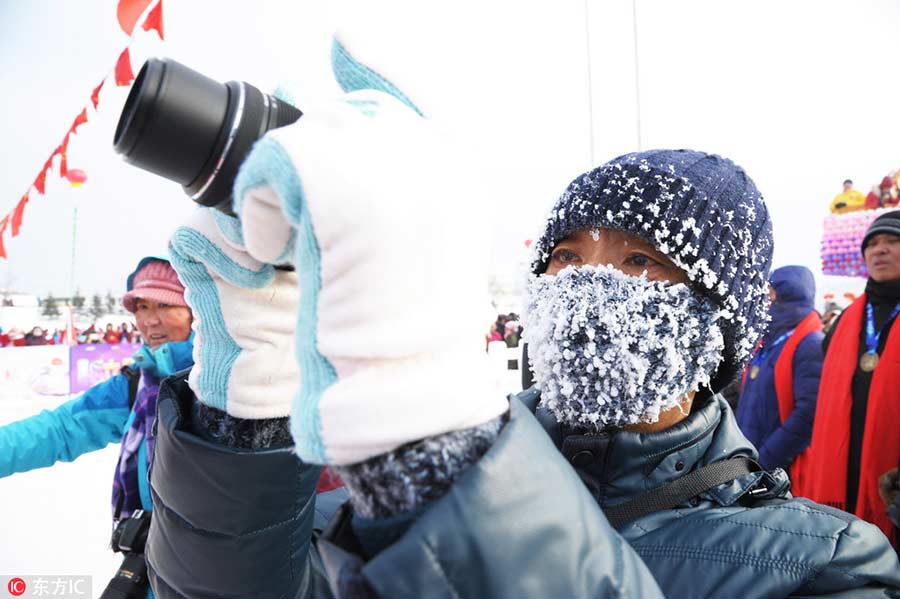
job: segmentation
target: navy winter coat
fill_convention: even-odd
[[[660,510],[621,526],[617,531],[639,555],[668,599],[724,598],[769,599],[780,597],[827,597],[831,599],[886,599],[900,593],[900,566],[892,546],[878,528],[847,513],[801,498],[791,498],[786,473],[778,468],[771,472],[753,472],[711,489],[673,509]],[[721,395],[697,401],[688,418],[663,431],[651,433],[616,431],[590,435],[568,434],[547,409],[538,406],[536,415],[562,454],[573,466],[601,508],[612,507],[679,479],[700,468],[736,456],[756,457],[756,452],[736,426],[730,407]],[[528,405],[535,405],[537,389],[527,390],[517,397]]]
[[[784,347],[784,343],[772,349],[759,364],[759,374],[755,379],[747,376],[741,392],[736,411],[737,423],[744,434],[758,449],[760,463],[767,469],[779,467],[787,469],[793,461],[810,443],[823,360],[822,343],[824,335],[820,332],[812,332],[797,346],[793,361],[794,410],[782,425],[776,393],[774,369]],[[769,283],[775,288],[777,298],[770,308],[771,322],[763,341],[763,347],[770,345],[782,335],[794,328],[814,310],[815,285],[812,273],[804,267],[788,266],[775,270]]]
[[[646,566],[606,521],[591,496],[524,406],[513,400],[510,420],[492,449],[460,477],[456,485],[409,524],[389,519],[377,536],[397,539],[362,564],[361,574],[380,599],[623,597],[653,599],[663,596]],[[361,543],[352,534],[348,510],[343,509],[328,528],[333,536],[319,534],[324,518],[335,506],[314,493],[321,468],[300,462],[290,446],[263,450],[235,450],[203,441],[189,431],[190,404],[195,401],[183,374],[166,380],[160,390],[157,443],[151,478],[155,511],[147,546],[150,581],[158,599],[327,599],[346,584]],[[367,596],[344,591],[336,596]]]
[[[650,598],[827,596],[833,598],[885,598],[900,587],[900,565],[886,538],[875,527],[848,514],[804,500],[788,499],[786,474],[755,472],[713,489],[675,509],[659,511],[613,531],[601,510],[674,480],[706,464],[738,455],[755,456],[755,451],[738,430],[727,404],[719,396],[705,401],[686,420],[663,432],[650,434],[623,432],[589,436],[565,435],[545,421],[549,412],[531,414],[539,398],[533,389],[511,400],[509,420],[493,447],[455,482],[446,495],[415,513],[361,526],[345,506],[320,535],[320,497],[314,496],[318,468],[299,463],[288,448],[238,452],[203,442],[186,428],[192,398],[184,377],[169,379],[160,392],[159,433],[151,483],[157,510],[147,547],[154,589],[160,599],[209,598],[377,597],[385,599],[597,597]]]

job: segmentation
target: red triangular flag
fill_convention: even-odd
[[[163,30],[162,7],[162,0],[159,0],[158,4],[154,7],[148,15],[142,27],[144,31],[149,31],[154,28],[158,33],[161,40],[164,40]]]
[[[131,35],[138,19],[152,0],[119,0],[117,8],[117,17],[122,29],[126,34]]]
[[[67,146],[69,139],[70,134],[67,133],[63,141],[56,149],[53,154],[53,156],[57,155],[61,156],[59,173],[61,177],[65,177],[67,173]]]
[[[91,97],[91,101],[96,111],[99,101],[99,93],[105,82],[105,79],[100,82],[100,83],[93,91]]]
[[[51,158],[56,155],[60,155],[64,156],[66,152],[70,134],[67,132],[62,143],[56,148],[51,156]]]
[[[83,109],[76,118],[70,128],[69,133],[77,133],[77,128],[88,121],[86,109]]]
[[[41,194],[44,194],[45,188],[46,173],[47,171],[46,166],[40,173],[37,177],[33,183],[34,188]]]
[[[3,242],[3,235],[8,224],[9,220],[9,213],[0,221],[0,258],[7,258],[7,256]]]
[[[129,53],[129,49],[127,47],[121,54],[117,62],[115,69],[115,77],[117,86],[128,86],[134,79],[134,75],[131,66]]]
[[[11,221],[12,237],[18,236],[21,225],[25,206],[29,200],[28,194],[26,193],[17,205],[13,212]]]

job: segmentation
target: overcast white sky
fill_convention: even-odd
[[[895,107],[900,94],[895,62],[900,54],[900,4],[892,0],[796,1],[635,0],[588,2],[569,0],[481,3],[469,0],[438,11],[424,2],[404,10],[399,2],[369,3],[380,8],[367,34],[402,58],[418,93],[435,99],[435,116],[452,124],[488,156],[501,190],[492,209],[497,241],[483,240],[498,273],[512,274],[544,212],[573,176],[618,154],[638,149],[635,72],[639,72],[641,147],[689,147],[723,154],[745,167],[767,199],[775,224],[776,264],[801,263],[819,273],[819,238],[828,203],[847,176],[864,192],[900,163]],[[105,86],[98,111],[69,144],[69,166],[86,170],[90,180],[77,190],[51,176],[47,196],[32,195],[20,237],[5,240],[10,259],[0,262],[0,287],[33,293],[68,293],[73,276],[73,207],[78,206],[74,280],[84,293],[121,291],[125,277],[141,256],[163,251],[169,233],[192,207],[177,186],[126,165],[111,151],[112,132],[127,91]],[[0,216],[13,207],[127,42],[115,19],[116,0],[0,2],[0,88],[4,93],[0,139],[6,148],[0,166]],[[164,1],[166,42],[158,43],[151,33],[139,32],[134,54],[135,72],[146,55],[167,55],[220,80],[243,79],[269,90],[279,83],[291,88],[298,105],[336,92],[328,71],[329,34],[344,15],[324,13],[321,2]],[[639,71],[635,68],[635,11]]]

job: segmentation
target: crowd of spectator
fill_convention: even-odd
[[[496,320],[492,323],[486,337],[486,348],[488,348],[492,342],[505,342],[507,347],[511,348],[518,347],[523,329],[519,321],[519,316],[512,312],[508,314],[498,314]]]
[[[35,326],[27,332],[20,328],[14,326],[7,330],[0,326],[0,348],[28,346],[56,345],[137,343],[141,343],[141,335],[132,322],[123,322],[117,326],[109,323],[103,328],[94,323],[83,329],[74,329],[74,342],[70,343],[65,329],[46,329],[40,326]]]

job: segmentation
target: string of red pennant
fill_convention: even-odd
[[[61,142],[53,151],[38,174],[13,209],[0,219],[0,258],[8,258],[3,241],[3,236],[9,227],[12,238],[18,236],[21,229],[25,208],[33,193],[45,195],[47,175],[53,170],[53,160],[59,155],[58,171],[59,177],[67,179],[74,187],[87,181],[87,175],[81,169],[69,169],[68,164],[67,149],[70,138],[78,133],[78,128],[88,122],[88,110],[85,106],[80,113],[76,116]],[[149,12],[145,11],[155,0],[119,0],[117,8],[117,19],[123,31],[130,36],[129,44],[119,55],[112,71],[106,75],[92,91],[90,98],[94,111],[98,111],[100,90],[112,74],[116,85],[122,87],[131,85],[135,77],[132,69],[129,51],[135,30],[142,15],[147,14],[140,27],[145,31],[155,30],[161,39],[164,39],[163,27],[162,0],[156,0],[156,4]]]

